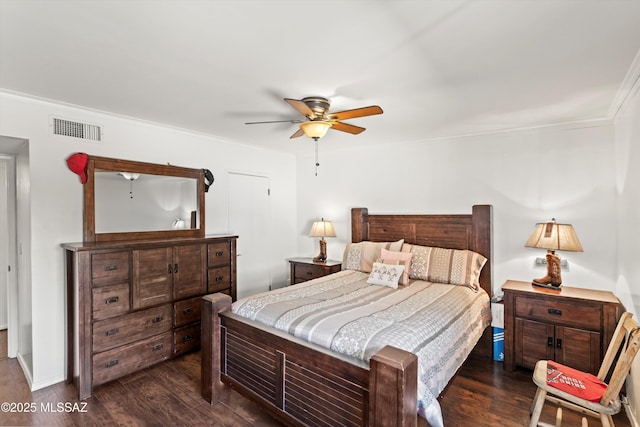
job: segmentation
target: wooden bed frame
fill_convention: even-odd
[[[225,395],[225,383],[260,404],[275,417],[287,425],[410,426],[417,425],[417,355],[389,346],[384,348],[372,357],[369,364],[334,352],[231,313],[231,298],[223,293],[202,297],[202,342],[201,395],[210,403],[216,403]],[[472,214],[432,215],[372,215],[364,208],[352,208],[352,241],[395,241],[401,239],[410,244],[474,250],[488,259],[480,277],[480,285],[491,297],[492,253],[492,207],[488,205],[473,205]],[[492,349],[492,338],[488,327],[474,350],[490,357]]]

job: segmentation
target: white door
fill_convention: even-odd
[[[271,242],[269,216],[269,182],[268,177],[248,174],[228,172],[229,229],[232,234],[238,235],[237,246],[237,297],[241,298],[256,293],[270,290],[271,284],[271,270],[270,257]]]

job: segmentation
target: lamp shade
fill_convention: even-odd
[[[569,224],[558,224],[553,220],[548,222],[536,224],[536,228],[527,241],[525,247],[539,248],[554,251],[556,250],[565,251],[584,252],[573,226]]]
[[[333,225],[331,221],[326,221],[323,220],[314,222],[309,233],[309,237],[336,237],[336,234]]]
[[[308,121],[304,122],[299,125],[302,130],[307,137],[311,138],[316,140],[325,136],[328,130],[332,125],[329,121],[323,121],[317,120],[319,121]]]

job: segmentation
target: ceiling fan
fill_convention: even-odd
[[[273,121],[249,122],[244,124],[283,123],[281,122],[298,123],[300,127],[295,133],[290,136],[290,139],[299,137],[305,135],[317,141],[320,138],[324,136],[329,129],[333,129],[353,134],[358,134],[364,131],[365,128],[342,122],[344,120],[373,115],[382,114],[383,110],[378,106],[371,106],[359,108],[333,113],[329,113],[330,102],[327,98],[315,97],[306,97],[300,100],[288,98],[283,99],[306,118],[306,120],[298,119]]]

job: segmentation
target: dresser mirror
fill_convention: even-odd
[[[204,172],[200,169],[195,169],[99,157],[89,156],[87,167],[87,181],[84,187],[84,242],[96,242],[184,237],[204,237]]]

